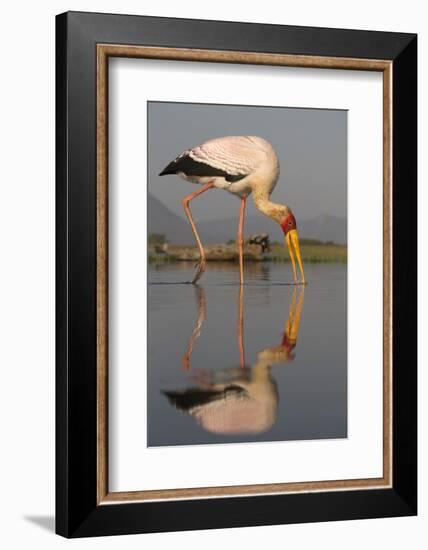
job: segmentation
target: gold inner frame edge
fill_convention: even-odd
[[[384,60],[312,56],[216,50],[138,46],[115,44],[97,44],[97,134],[97,173],[96,180],[97,212],[96,216],[97,230],[97,392],[97,505],[125,502],[136,502],[174,499],[235,497],[253,495],[385,488],[392,486],[392,426],[393,414],[392,391],[392,130],[392,78],[393,62]],[[383,72],[383,477],[377,478],[333,480],[176,489],[150,490],[141,490],[125,492],[109,492],[108,485],[108,61],[109,57],[127,57],[152,59],[245,64],[372,71]]]

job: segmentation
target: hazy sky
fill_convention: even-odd
[[[196,185],[188,183],[174,175],[158,177],[158,173],[183,150],[214,137],[233,135],[257,135],[271,142],[279,157],[281,174],[271,200],[289,205],[298,219],[308,219],[324,214],[346,217],[347,169],[347,112],[338,110],[304,109],[271,107],[148,102],[148,127],[149,191],[175,213],[183,215],[181,199],[197,189]],[[220,219],[238,216],[239,200],[224,190],[211,190],[191,204],[199,219]],[[253,215],[256,211],[251,198],[248,202],[247,215]]]

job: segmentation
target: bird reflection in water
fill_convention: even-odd
[[[294,360],[304,298],[305,287],[294,288],[291,299],[288,316],[285,322],[281,343],[277,346],[265,348],[258,352],[252,366],[245,366],[244,329],[244,287],[240,286],[238,298],[237,335],[240,357],[240,367],[211,371],[198,370],[194,373],[192,386],[184,390],[164,392],[170,403],[180,410],[194,417],[200,426],[210,433],[227,435],[240,434],[255,434],[265,432],[273,426],[277,418],[278,396],[277,386],[271,372],[271,366],[290,362]],[[196,287],[198,310],[197,318],[183,360],[185,370],[191,370],[191,356],[196,342],[199,337],[206,314],[206,299],[205,290],[201,287]]]

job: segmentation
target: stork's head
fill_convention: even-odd
[[[297,231],[297,226],[295,217],[291,210],[287,209],[284,213],[284,216],[281,218],[280,223],[282,229],[284,234],[284,237],[287,237],[287,234],[291,231]]]
[[[294,278],[294,284],[300,283],[305,285],[305,278],[300,254],[299,241],[296,220],[293,213],[288,205],[275,203],[270,200],[269,196],[266,192],[260,191],[256,187],[253,191],[253,196],[256,207],[263,213],[279,224],[284,234],[285,240],[287,244],[293,268]],[[301,281],[297,280],[295,260],[295,255],[299,265],[301,276]]]
[[[301,275],[301,283],[305,285],[305,278],[301,259],[296,220],[294,214],[288,206],[284,206],[282,211],[280,212],[277,220],[284,234],[285,241],[288,247],[289,253],[293,268],[294,277],[294,281],[297,282],[297,277],[295,261],[295,256],[296,256]]]

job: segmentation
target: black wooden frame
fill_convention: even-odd
[[[57,241],[56,286],[57,307],[56,312],[56,532],[71,537],[338,520],[415,515],[417,508],[417,374],[416,337],[417,271],[416,252],[417,216],[417,36],[410,34],[301,27],[69,12],[56,17],[56,158],[56,237]],[[393,404],[393,488],[354,490],[155,502],[97,505],[96,358],[96,43],[243,51],[387,60],[393,61]]]

